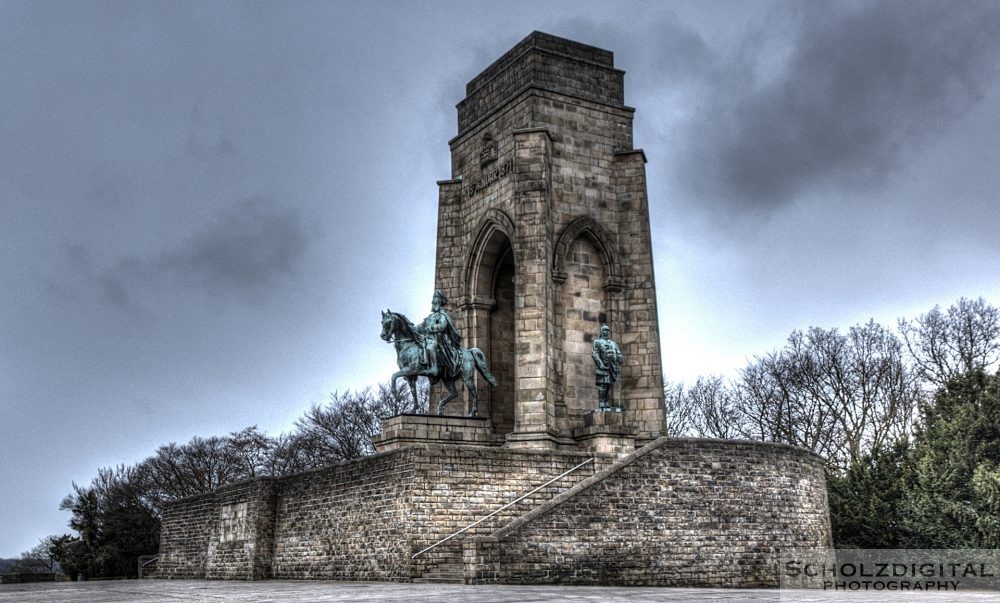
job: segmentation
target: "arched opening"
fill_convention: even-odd
[[[498,386],[492,389],[490,396],[490,414],[495,434],[505,434],[514,430],[514,383],[515,379],[514,362],[515,339],[514,316],[514,285],[515,269],[512,250],[508,244],[504,253],[495,269],[492,290],[495,303],[489,315],[489,357],[492,371],[498,382]]]
[[[491,371],[499,383],[493,389],[480,380],[480,415],[491,419],[495,435],[502,435],[513,431],[515,400],[515,282],[516,268],[510,239],[501,221],[487,223],[482,229],[470,259],[468,276],[469,306],[472,344],[481,349],[488,359]]]

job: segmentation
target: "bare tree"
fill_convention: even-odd
[[[724,439],[733,439],[742,435],[742,418],[734,402],[733,394],[721,376],[698,377],[693,386],[688,389],[686,396],[689,401],[689,405],[693,410],[693,422],[699,436]]]
[[[229,464],[231,470],[237,479],[247,479],[260,476],[273,474],[273,452],[277,442],[253,425],[237,432],[230,433],[224,440],[223,452],[225,461]]]
[[[749,439],[763,441],[784,441],[782,426],[787,414],[784,409],[783,397],[779,395],[777,380],[771,377],[767,360],[777,355],[773,353],[763,358],[757,357],[740,371],[734,390],[734,397],[738,413],[742,417],[740,434]]]
[[[195,437],[183,446],[172,443],[160,447],[153,456],[148,458],[140,464],[140,469],[145,472],[151,489],[160,501],[208,492],[233,481],[248,477],[241,467],[232,463],[233,454],[228,450],[226,439],[218,437],[203,438]]]
[[[695,411],[687,395],[683,383],[668,383],[664,383],[666,435],[672,437],[691,436],[695,429],[694,419]]]
[[[366,391],[356,394],[349,393],[341,394],[334,392],[330,397],[330,402],[326,405],[313,405],[296,423],[296,435],[299,439],[299,446],[309,460],[310,466],[316,467],[331,463],[358,458],[372,453],[371,438],[374,429],[372,416],[369,411],[371,393]]]
[[[757,358],[741,372],[735,395],[736,406],[742,416],[741,427],[747,437],[783,442],[808,448],[829,459],[831,463],[842,466],[860,459],[862,455],[909,432],[920,393],[912,376],[903,361],[901,343],[891,332],[871,321],[866,324],[853,327],[844,335],[833,329],[810,328],[806,333],[795,331],[782,350]]]
[[[37,545],[30,550],[22,553],[19,558],[15,561],[10,570],[16,573],[51,573],[55,571],[57,563],[56,559],[52,556],[51,541],[54,537],[50,537],[43,540]]]
[[[926,313],[911,321],[900,319],[898,325],[908,351],[920,373],[921,377],[933,387],[942,387],[953,378],[978,371],[988,372],[994,370],[1000,362],[1000,311],[982,298],[971,300],[963,297],[943,313],[938,305]]]

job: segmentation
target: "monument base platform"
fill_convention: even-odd
[[[661,438],[619,459],[586,451],[517,450],[498,446],[426,443],[284,477],[265,477],[227,485],[215,491],[165,503],[156,578],[295,579],[402,581],[452,579],[474,584],[611,584],[635,586],[777,587],[779,550],[829,547],[831,542],[823,460],[807,451],[778,444],[718,440]],[[443,434],[467,432],[444,429],[451,423],[466,424],[476,421],[457,417],[420,417]],[[414,426],[414,417],[397,418]]]
[[[438,415],[400,414],[389,418],[383,421],[381,434],[373,440],[379,453],[417,444],[462,444],[494,446],[504,443],[494,435],[490,420],[486,418]]]

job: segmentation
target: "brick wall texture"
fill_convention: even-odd
[[[418,445],[279,479],[266,478],[229,485],[211,493],[169,502],[164,510],[157,578],[279,579],[406,580],[419,576],[436,563],[461,561],[461,540],[411,561],[412,554],[466,526],[592,456],[581,453],[551,453],[470,446]],[[594,473],[594,462],[469,532],[486,535],[544,499],[567,489],[572,483]],[[234,539],[225,528],[231,505],[247,502],[246,528]],[[597,467],[611,464],[609,458],[598,458]]]
[[[780,445],[749,442],[663,439],[613,468],[542,506],[490,536],[465,541],[466,576],[468,583],[548,583],[732,587],[777,587],[778,557],[780,549],[832,546],[822,461],[807,452]]]
[[[390,580],[407,582],[433,573],[438,566],[460,565],[467,582],[747,586],[773,585],[779,548],[829,546],[830,532],[821,462],[810,453],[782,445],[662,438],[623,459],[574,453],[447,445],[419,445],[280,479],[265,478],[231,485],[214,492],[168,503],[164,515],[157,578]],[[588,464],[447,543],[412,559],[414,554],[483,517],[547,481],[593,457]],[[227,510],[246,502],[246,523],[241,531],[223,530]]]

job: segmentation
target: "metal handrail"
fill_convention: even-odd
[[[157,555],[147,556],[146,555],[138,557],[138,579],[144,579],[144,569],[150,564],[159,560],[159,554],[155,554]]]
[[[589,463],[594,462],[595,458],[590,458],[576,466],[553,478],[527,493],[508,503],[489,514],[471,524],[435,543],[415,553],[411,558],[411,560],[422,554],[457,536],[526,498],[531,495]]]

